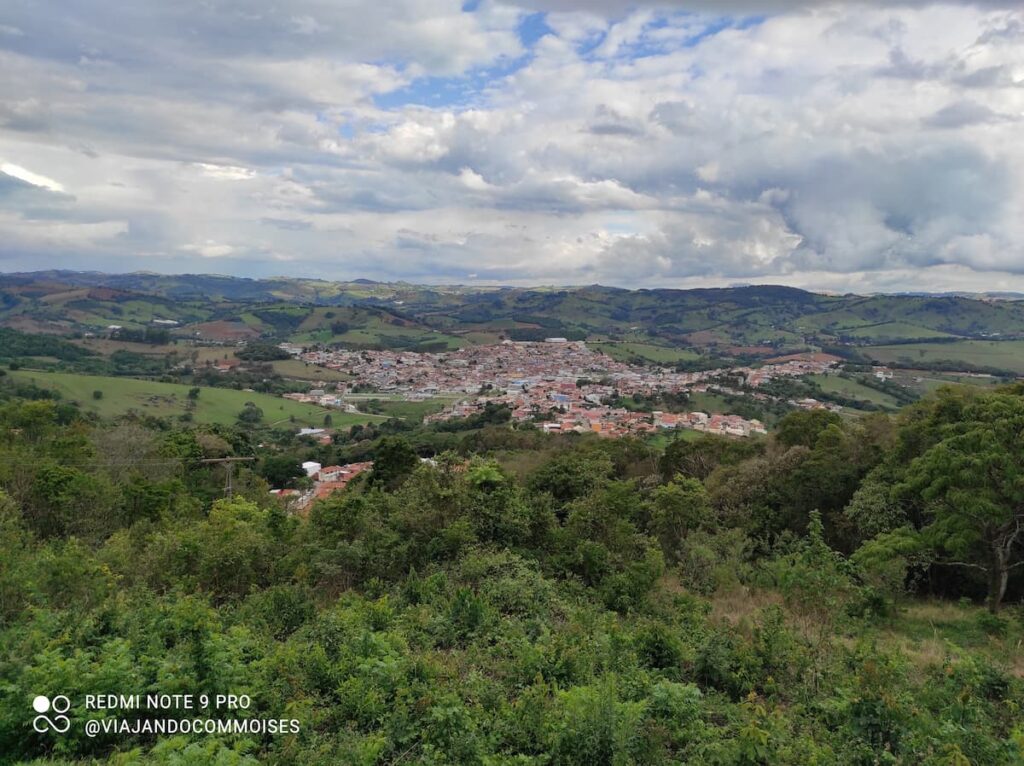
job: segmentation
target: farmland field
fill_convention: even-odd
[[[417,422],[421,421],[427,415],[439,412],[457,398],[455,397],[444,397],[415,401],[391,399],[370,399],[357,406],[362,410],[387,416]]]
[[[861,350],[864,354],[879,362],[887,364],[903,361],[913,363],[934,363],[948,360],[962,362],[966,365],[997,368],[1024,375],[1024,341],[963,340],[951,343],[926,343],[868,347]]]
[[[894,372],[894,381],[909,388],[916,390],[922,395],[929,393],[943,386],[952,385],[968,385],[978,387],[995,387],[1003,384],[1003,379],[996,377],[963,374],[941,373],[926,371],[901,369]]]
[[[873,341],[896,340],[904,338],[922,339],[933,338],[943,338],[954,337],[949,334],[936,330],[919,326],[905,322],[886,322],[880,324],[840,328],[836,332],[850,337]]]
[[[183,415],[186,411],[190,386],[126,378],[20,370],[8,374],[16,380],[32,382],[41,387],[57,390],[65,400],[78,402],[83,409],[105,417],[116,417],[130,412],[161,417]],[[252,402],[264,412],[264,423],[275,424],[293,418],[296,425],[320,426],[325,416],[329,411],[335,428],[382,419],[371,415],[356,415],[300,403],[266,394],[222,388],[202,387],[192,417],[198,423],[232,424],[247,402]],[[94,391],[102,392],[102,398],[94,398]]]
[[[235,359],[234,352],[236,348],[229,346],[213,345],[209,346],[193,345],[183,342],[158,345],[104,338],[86,338],[73,340],[75,344],[104,356],[109,356],[118,351],[125,351],[152,357],[159,357],[174,353],[182,357],[192,358],[195,354],[195,362],[201,364],[223,360]]]
[[[874,389],[858,381],[836,375],[813,375],[808,378],[818,384],[824,392],[839,394],[843,396],[868,402],[887,408],[898,409],[900,405],[893,397],[883,392]]]
[[[692,411],[700,411],[709,414],[729,414],[731,410],[729,404],[724,397],[714,393],[698,392],[693,392],[690,396],[688,409]]]
[[[596,351],[603,352],[617,361],[630,362],[644,362],[670,365],[682,361],[691,361],[699,358],[699,355],[689,350],[638,342],[596,342],[587,344]]]
[[[342,372],[317,365],[307,363],[298,359],[289,359],[287,360],[276,360],[271,363],[275,372],[286,378],[314,381],[337,382],[349,380],[350,376]]]
[[[448,349],[456,349],[466,344],[461,338],[418,328],[376,322],[364,327],[351,329],[341,334],[334,334],[330,328],[324,328],[296,333],[288,337],[292,342],[300,343],[349,344],[357,346],[373,346],[384,343],[393,342],[401,346],[412,346],[417,344],[438,342],[446,344]]]

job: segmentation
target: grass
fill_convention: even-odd
[[[692,361],[700,358],[700,355],[689,350],[640,342],[622,342],[608,341],[591,343],[590,347],[597,351],[603,352],[617,361],[638,363],[651,363],[671,365],[683,361]]]
[[[868,325],[857,327],[840,329],[835,333],[867,340],[893,340],[907,338],[921,339],[934,338],[943,338],[954,337],[947,333],[905,322],[896,321],[873,325]]]
[[[316,365],[310,364],[298,359],[291,359],[287,360],[277,360],[271,363],[274,371],[283,377],[301,380],[333,382],[340,382],[349,380],[351,376],[339,371]]]
[[[995,630],[985,607],[978,604],[924,599],[905,599],[900,602],[896,611],[891,617],[857,625],[852,633],[841,631],[833,637],[837,643],[852,646],[857,639],[869,641],[885,652],[900,655],[922,676],[938,667],[951,666],[971,656],[982,658],[1013,675],[1024,679],[1024,620],[1019,609],[1005,608],[994,623],[1000,628]],[[790,626],[799,629],[802,621],[791,611],[785,608],[778,592],[738,585],[719,587],[711,598],[711,621],[729,625],[735,630],[748,633],[766,606],[782,606]]]
[[[453,400],[450,398],[434,398],[418,401],[370,399],[357,405],[361,410],[390,417],[403,419],[415,422],[419,422],[427,415],[439,412]]]
[[[77,402],[82,409],[106,418],[116,417],[132,412],[159,417],[178,417],[187,411],[189,386],[185,385],[127,378],[23,370],[8,373],[15,380],[32,382],[38,386],[58,391],[64,400]],[[351,414],[296,402],[266,394],[223,388],[202,387],[192,415],[195,422],[206,424],[232,424],[247,402],[252,402],[264,412],[264,424],[287,422],[293,417],[295,425],[322,426],[325,415],[330,412],[335,429],[382,419],[373,415]],[[102,391],[102,398],[94,399],[93,391]]]
[[[71,341],[75,344],[104,356],[109,356],[118,351],[126,351],[152,357],[159,357],[174,353],[181,357],[190,358],[195,354],[197,363],[201,364],[210,361],[217,361],[227,359],[234,359],[234,348],[225,346],[207,346],[193,345],[182,342],[158,345],[132,342],[103,338],[86,338]]]
[[[423,343],[442,342],[449,351],[466,345],[464,340],[457,337],[411,327],[378,323],[373,326],[351,329],[342,334],[335,334],[328,328],[293,334],[290,338],[291,342],[304,343],[347,344],[359,347],[379,345],[387,346],[391,343],[395,343],[395,348],[410,348]]]
[[[654,449],[663,450],[667,447],[674,441],[698,441],[702,436],[702,432],[691,429],[679,428],[677,429],[662,429],[645,437],[644,440],[647,445]]]
[[[459,333],[459,337],[468,343],[474,345],[491,345],[499,343],[501,339],[500,333],[496,332],[489,332],[481,330],[472,331]]]
[[[974,375],[960,375],[953,373],[940,373],[929,371],[894,369],[894,381],[925,395],[943,386],[952,385],[965,385],[979,387],[993,387],[1002,385],[1002,379],[994,377],[981,377]]]
[[[988,612],[980,605],[925,600],[906,603],[893,620],[879,628],[878,639],[881,644],[899,651],[917,666],[924,667],[933,666],[965,651],[980,652],[1019,677],[1024,677],[1024,624],[1019,618],[1014,619],[1012,609],[1006,609],[1000,616],[1005,629],[1002,633],[987,631],[984,621]]]
[[[880,342],[907,339],[950,338],[954,335],[911,322],[898,320],[878,322],[869,322],[848,312],[831,312],[818,317],[804,317],[800,319],[801,326],[826,335],[842,336]]]
[[[964,340],[951,343],[923,343],[868,347],[861,349],[863,353],[879,362],[886,364],[903,361],[914,363],[931,363],[949,360],[975,366],[996,368],[1024,375],[1024,341],[1017,340],[1003,341],[975,340]]]
[[[714,413],[726,414],[730,414],[730,404],[721,396],[716,394],[703,392],[692,392],[690,396],[688,411],[695,411],[704,412],[708,414],[716,414]]]
[[[839,394],[843,396],[868,402],[890,409],[898,409],[900,405],[892,396],[869,387],[857,380],[847,378],[836,375],[813,375],[807,377],[818,384],[825,392]]]

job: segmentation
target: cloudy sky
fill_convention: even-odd
[[[777,0],[701,0],[638,4],[606,0],[181,0],[4,0],[0,16],[0,272],[54,268],[390,279],[444,283],[694,285],[770,282],[833,290],[1024,289],[1024,14],[1019,1],[830,3]]]

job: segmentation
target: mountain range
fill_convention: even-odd
[[[839,344],[865,346],[913,342],[944,343],[965,339],[1024,339],[1024,302],[1011,295],[974,296],[915,294],[881,295],[821,294],[784,286],[758,285],[721,288],[631,290],[597,285],[559,288],[435,286],[357,280],[342,282],[297,278],[250,279],[215,275],[50,271],[0,275],[0,325],[31,332],[65,335],[108,332],[111,327],[140,328],[156,324],[170,328],[171,335],[229,342],[263,337],[301,342],[341,342],[409,348],[438,348],[511,339],[534,339],[553,336],[596,341],[645,343],[729,354],[768,354],[787,349]]]

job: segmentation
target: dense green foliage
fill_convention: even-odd
[[[32,335],[7,328],[0,327],[0,360],[10,360],[28,357],[51,357],[64,361],[77,361],[95,354],[57,337]]]
[[[290,354],[272,343],[256,343],[250,342],[244,348],[236,350],[235,355],[240,359],[252,361],[268,361],[290,359]]]
[[[384,424],[357,428],[332,446],[303,441],[251,418],[230,426],[191,426],[154,419],[99,420],[26,389],[0,385],[0,762],[217,764],[440,764],[494,766],[673,764],[1019,764],[1024,758],[1024,639],[1020,477],[1024,468],[1024,397],[1015,388],[992,393],[948,388],[894,416],[873,413],[853,422],[824,412],[792,413],[767,440],[678,440],[659,453],[641,441],[551,436],[513,427],[497,411],[459,431]],[[301,731],[278,735],[85,735],[80,724],[61,736],[31,730],[33,695],[44,691],[80,702],[86,694],[193,693],[251,695],[253,707],[232,717],[296,719]],[[267,489],[301,480],[300,460],[334,461],[374,458],[374,470],[300,515],[289,513]],[[235,470],[232,499],[223,499],[224,467],[200,461],[232,455],[260,458]],[[993,613],[971,604],[987,595]]]

